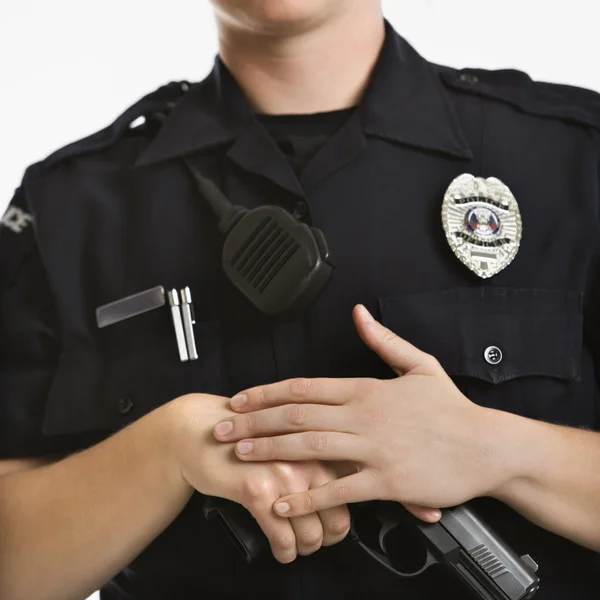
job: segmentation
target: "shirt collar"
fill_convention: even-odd
[[[383,47],[360,107],[361,120],[364,133],[396,143],[445,153],[460,158],[472,158],[472,154],[446,91],[432,65],[426,61],[386,22],[386,35]],[[137,160],[136,166],[146,166],[192,153],[228,144],[255,126],[257,122],[245,95],[221,59],[217,57],[213,71],[202,83],[194,84],[172,111],[157,135]]]

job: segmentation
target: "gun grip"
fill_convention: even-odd
[[[239,504],[219,498],[207,497],[203,507],[203,514],[207,520],[215,519],[248,564],[253,564],[263,555],[268,548],[268,542],[262,531],[249,511]]]

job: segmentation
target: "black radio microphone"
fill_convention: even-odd
[[[240,206],[234,206],[210,179],[204,176],[197,165],[188,157],[183,160],[197,183],[199,189],[219,221],[219,228],[225,239],[222,256],[222,266],[228,279],[258,310],[270,316],[293,317],[302,314],[327,285],[332,276],[335,263],[322,232],[318,229],[299,222],[287,211],[281,207],[269,205],[250,210]]]

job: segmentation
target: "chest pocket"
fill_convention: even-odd
[[[68,346],[60,359],[57,371],[47,399],[43,425],[45,435],[75,435],[95,431],[112,432],[179,396],[195,392],[202,393],[221,394],[223,389],[221,346],[221,327],[219,321],[196,321],[195,334],[199,359],[181,363],[179,357],[169,311],[165,309],[151,312],[100,330],[97,347],[85,347],[75,344]]]
[[[582,297],[579,292],[513,288],[473,287],[438,293],[416,294],[379,300],[383,324],[422,350],[435,356],[465,394],[479,404],[512,412],[528,417],[568,424],[591,425],[594,420],[594,394],[592,382],[582,380]]]

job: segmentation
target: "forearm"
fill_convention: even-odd
[[[190,498],[192,491],[182,477],[172,454],[164,420],[169,418],[167,407],[163,407],[98,445],[54,464],[0,477],[0,597],[15,600],[81,600],[92,593],[129,563],[172,522]]]
[[[563,427],[492,410],[499,451],[500,462],[503,466],[510,465],[510,475],[493,495],[516,510],[528,519],[546,529],[596,551],[600,552],[600,433]]]

